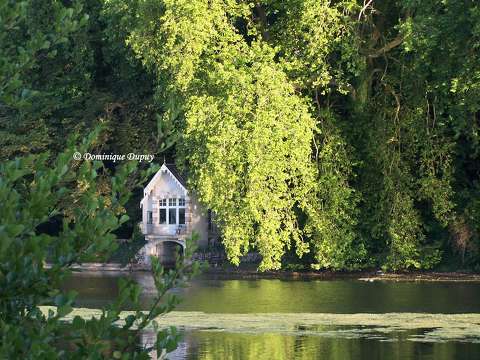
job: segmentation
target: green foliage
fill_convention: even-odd
[[[89,17],[83,14],[80,4],[67,8],[58,1],[47,2],[41,1],[5,1],[0,2],[1,21],[0,38],[1,53],[0,66],[0,128],[2,152],[1,158],[5,159],[17,154],[44,150],[51,144],[48,119],[50,115],[58,111],[60,107],[64,106],[63,102],[70,103],[81,96],[90,79],[81,69],[88,66],[90,56],[80,44],[81,34]],[[64,66],[68,59],[76,59],[76,66],[68,68]]]
[[[446,3],[439,7],[435,1],[361,6],[354,1],[331,2],[302,0],[249,2],[173,0],[138,2],[135,6],[139,20],[132,27],[126,40],[140,61],[158,77],[157,95],[165,107],[165,115],[182,133],[176,156],[189,170],[190,181],[204,203],[218,215],[226,250],[233,263],[253,246],[264,256],[260,269],[278,268],[283,255],[293,244],[299,256],[311,250],[314,268],[353,269],[372,264],[371,258],[380,258],[379,264],[391,269],[432,268],[441,258],[439,242],[430,237],[440,229],[446,234],[457,217],[464,217],[470,202],[464,195],[478,193],[478,125],[475,75],[479,68],[476,56],[478,6]],[[469,217],[472,237],[478,235],[478,222]]]
[[[86,151],[98,134],[97,130],[77,147],[70,141],[68,149],[59,154],[51,166],[47,164],[48,154],[32,155],[0,164],[0,283],[1,290],[0,297],[0,358],[40,359],[63,358],[97,358],[148,359],[150,350],[137,346],[138,334],[153,322],[154,318],[171,310],[179,300],[175,296],[166,295],[168,290],[181,285],[187,276],[183,265],[169,272],[164,272],[157,259],[152,259],[152,272],[158,294],[149,312],[142,312],[139,300],[140,286],[131,281],[120,281],[120,296],[110,305],[103,309],[100,317],[90,319],[74,318],[72,322],[66,323],[65,318],[72,310],[76,293],[63,293],[60,289],[62,283],[68,280],[71,264],[97,259],[100,254],[105,259],[117,248],[116,237],[111,233],[129,218],[121,212],[130,195],[130,190],[124,185],[136,169],[136,163],[130,162],[119,168],[111,179],[111,192],[106,195],[100,195],[97,183],[99,162],[77,162],[72,159],[74,151]],[[178,334],[171,330],[156,329],[158,335],[155,347],[158,353],[169,352],[175,348]],[[55,217],[62,219],[62,227],[58,234],[50,235],[40,231],[40,226]],[[127,303],[137,311],[120,325],[120,312]],[[41,313],[40,306],[45,304],[54,304],[57,308],[56,312]],[[51,265],[46,267],[47,254],[51,254]]]
[[[138,225],[134,227],[134,228],[130,239],[124,239],[124,241],[120,243],[117,249],[108,260],[110,262],[119,263],[123,266],[131,265],[136,264],[140,261],[140,250],[146,245],[146,241],[144,236],[141,232]]]
[[[317,91],[323,94],[334,91],[344,94],[348,93],[351,87],[350,81],[359,74],[363,66],[361,57],[359,53],[359,40],[355,35],[355,23],[350,20],[354,10],[358,10],[356,6],[349,1],[341,1],[335,4],[328,1],[306,0],[289,0],[280,2],[274,1],[267,2],[266,8],[275,20],[267,30],[271,37],[271,41],[277,46],[281,64],[290,78],[301,90]]]
[[[91,126],[101,121],[107,127],[97,148],[101,152],[146,152],[173,156],[188,172],[190,184],[205,205],[216,212],[228,257],[236,264],[240,256],[253,248],[263,255],[262,269],[279,268],[285,253],[310,254],[304,260],[315,268],[352,269],[375,265],[389,269],[430,268],[449,257],[474,265],[479,263],[480,133],[480,6],[474,1],[413,0],[381,2],[294,0],[279,1],[221,0],[113,0],[74,2],[26,0],[1,2],[0,45],[0,141],[3,159],[49,149],[57,154],[64,146],[67,133],[86,134]],[[102,178],[103,192],[110,190],[108,176]]]
[[[371,34],[383,35],[387,43],[381,52],[373,51],[369,70],[374,74],[370,79],[371,102],[365,109],[361,144],[367,148],[365,171],[362,186],[366,199],[366,220],[375,231],[374,236],[381,241],[385,241],[387,255],[385,266],[392,269],[409,268],[430,268],[441,260],[438,239],[433,238],[439,227],[449,238],[455,238],[455,224],[465,216],[465,206],[476,197],[479,176],[478,161],[478,142],[475,136],[479,102],[476,95],[457,92],[459,84],[469,83],[468,87],[475,88],[475,76],[471,76],[479,68],[475,50],[477,40],[473,34],[478,13],[473,2],[462,4],[449,2],[440,4],[434,1],[405,2],[400,9],[390,8],[381,19],[372,16],[366,17]],[[468,224],[469,242],[478,237],[478,221],[473,221]],[[371,116],[375,119],[371,129],[367,129]],[[466,193],[473,197],[468,200],[462,196]],[[372,193],[375,188],[380,190],[377,194]],[[395,37],[389,43],[387,37]]]
[[[310,238],[316,262],[312,264],[313,268],[318,269],[325,268],[338,270],[343,269],[353,270],[367,265],[367,254],[364,242],[358,229],[358,204],[361,199],[349,182],[353,176],[352,172],[353,162],[346,143],[337,127],[337,122],[333,114],[328,112],[321,113],[321,131],[317,134],[315,142],[315,157],[318,169],[318,175],[316,181],[315,192],[311,193],[311,204],[308,210],[306,230]]]
[[[1,1],[0,8],[2,16],[0,42],[0,128],[2,152],[0,159],[10,159],[15,156],[51,150],[58,154],[65,146],[65,141],[72,132],[84,136],[100,122],[107,126],[97,150],[107,153],[149,153],[157,155],[173,146],[176,140],[175,129],[164,130],[170,123],[157,125],[158,114],[162,114],[162,110],[154,107],[154,79],[135,58],[125,43],[125,34],[130,20],[127,4],[122,2],[127,13],[117,17],[110,9],[108,2],[94,0],[65,2],[59,1],[24,0],[20,1]]]
[[[247,252],[252,242],[263,257],[260,269],[279,268],[282,255],[293,239],[299,256],[306,251],[293,209],[305,207],[305,196],[314,185],[314,172],[309,160],[313,123],[301,99],[295,97],[290,86],[285,86],[286,81],[276,69],[263,63],[259,64],[246,69],[239,68],[237,76],[233,67],[228,71],[227,79],[216,79],[219,89],[207,85],[215,95],[207,95],[192,97],[186,106],[186,128],[181,149],[191,170],[191,178],[195,185],[201,200],[210,206],[222,226],[223,241],[230,259],[238,264],[238,257]],[[246,89],[242,94],[237,91],[241,88]]]
[[[191,180],[201,200],[213,210],[222,228],[223,242],[230,260],[234,263],[254,245],[263,257],[260,269],[279,268],[283,252],[294,242],[299,256],[307,250],[301,238],[302,232],[296,220],[295,208],[305,208],[305,196],[314,185],[313,178],[314,172],[310,162],[310,146],[314,124],[302,99],[294,94],[294,90],[279,67],[273,60],[275,52],[269,46],[254,42],[249,44],[233,30],[230,17],[240,8],[221,2],[213,2],[210,8],[200,1],[164,3],[158,10],[146,5],[149,12],[141,16],[160,15],[160,27],[151,28],[156,23],[144,22],[132,34],[129,41],[146,66],[155,68],[169,93],[167,114],[178,113],[183,110],[183,137],[179,147],[179,156],[190,171]],[[165,43],[160,49],[158,42]]]

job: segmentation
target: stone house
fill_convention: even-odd
[[[164,163],[144,189],[143,197],[139,204],[142,209],[142,221],[140,226],[147,242],[141,253],[147,263],[150,256],[156,256],[160,258],[162,264],[167,265],[174,262],[177,251],[184,251],[186,245],[185,241],[195,230],[199,235],[198,248],[206,248],[216,242],[218,238],[218,231],[212,220],[211,211],[203,208],[193,193],[188,190],[185,180],[174,165]]]

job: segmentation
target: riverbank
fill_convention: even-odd
[[[377,281],[446,281],[450,282],[454,281],[465,282],[480,282],[480,274],[476,273],[458,272],[413,271],[405,272],[386,273],[377,270],[367,271],[356,271],[352,272],[344,271],[286,271],[282,270],[274,271],[258,272],[255,267],[249,266],[242,266],[238,268],[230,266],[224,267],[211,267],[205,272],[209,275],[220,278],[224,277],[229,278],[269,278],[292,279],[314,279],[325,280],[348,279],[366,281],[370,282]]]
[[[328,280],[347,279],[371,282],[376,281],[398,281],[457,282],[480,282],[480,274],[476,273],[458,272],[414,271],[407,272],[385,273],[381,271],[358,271],[354,272],[340,271],[287,271],[283,270],[273,271],[259,272],[254,264],[243,264],[239,267],[235,267],[231,265],[215,266],[208,267],[203,273],[208,277],[222,279],[222,278],[235,279],[311,279]],[[71,267],[73,271],[90,272],[148,272],[149,268],[143,265],[133,264],[125,266],[118,263],[85,263],[83,264],[76,264]]]

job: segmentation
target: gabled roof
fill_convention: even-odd
[[[139,204],[142,205],[146,196],[150,194],[157,181],[161,176],[161,175],[165,173],[170,175],[173,180],[183,189],[186,196],[188,192],[186,181],[180,173],[177,167],[173,164],[168,164],[164,163],[154,176],[152,178],[144,189],[144,196]]]
[[[187,183],[186,181],[178,169],[175,164],[165,164],[167,163],[163,164],[167,167],[174,176],[186,190],[187,187]]]

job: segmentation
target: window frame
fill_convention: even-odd
[[[167,208],[168,210],[167,203],[167,199],[165,198],[161,198],[163,199],[159,199],[159,222],[158,220],[159,225],[168,225],[168,221],[167,212],[168,214]],[[162,222],[162,209],[164,212],[164,222]]]
[[[186,223],[186,211],[185,207],[179,207],[177,211],[178,211],[178,225],[185,225]],[[181,222],[181,210],[183,210],[183,222]]]
[[[171,225],[178,225],[177,218],[177,216],[178,208],[174,207],[169,207],[168,210],[168,224]],[[174,223],[171,223],[171,218],[172,213],[175,221]]]
[[[178,197],[177,215],[177,219],[178,225],[186,226],[186,201],[185,197],[180,197],[179,199]],[[180,211],[183,210],[183,222],[180,222]]]
[[[159,211],[159,225],[168,225],[167,218],[167,208],[160,208]],[[162,219],[163,217],[164,221],[162,223]],[[162,217],[162,213],[163,211],[163,215]]]
[[[178,196],[174,197],[166,197],[159,199],[159,225],[173,225],[178,226],[186,224],[186,200],[184,196]],[[161,213],[163,210],[165,217],[165,222],[161,222],[162,217]],[[182,208],[183,213],[182,217],[183,223],[180,222],[180,214]],[[171,218],[176,221],[171,223]]]

